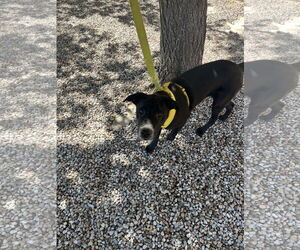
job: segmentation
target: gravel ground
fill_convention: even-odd
[[[56,243],[56,99],[56,66],[55,1],[43,0],[38,1],[32,0],[2,0],[0,4],[1,13],[0,18],[0,116],[0,243],[0,249],[16,250],[27,249],[55,249]]]
[[[297,206],[299,209],[299,140],[299,114],[300,106],[299,101],[300,91],[299,86],[281,100],[285,105],[282,111],[272,120],[268,122],[258,121],[245,129],[245,155],[244,159],[245,177],[245,248],[250,249],[299,249],[299,216],[297,219]],[[270,59],[290,63],[299,62],[300,42],[300,28],[299,24],[300,12],[300,3],[296,1],[270,0],[262,1],[246,1],[245,14],[245,61],[252,61],[262,59]]]
[[[243,140],[243,97],[240,93],[235,99],[236,106],[230,119],[224,123],[219,122],[202,138],[195,136],[195,129],[209,118],[211,100],[207,100],[197,108],[182,131],[174,142],[166,142],[163,137],[155,152],[149,156],[144,151],[143,143],[136,140],[136,127],[132,119],[132,107],[125,106],[122,100],[128,95],[137,91],[149,90],[150,82],[145,69],[127,1],[123,0],[116,2],[94,0],[86,1],[74,1],[60,0],[57,5],[58,11],[58,142],[57,146],[58,168],[57,174],[58,188],[58,249],[188,249],[243,249],[243,243]],[[211,0],[209,9],[208,28],[204,62],[224,58],[240,62],[243,58],[243,39],[239,27],[243,13],[243,4],[238,1]],[[150,44],[157,64],[159,63],[159,14],[157,0],[141,1]],[[237,34],[229,31],[234,28]]]

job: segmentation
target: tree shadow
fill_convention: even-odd
[[[1,64],[0,71],[0,77],[2,86],[1,97],[1,104],[2,118],[0,124],[3,129],[15,132],[20,128],[21,124],[24,129],[31,129],[35,127],[37,123],[45,123],[45,115],[51,116],[54,109],[55,111],[55,104],[49,100],[49,102],[42,102],[43,98],[53,98],[55,91],[55,70],[56,66],[54,49],[55,45],[55,38],[52,27],[45,24],[31,24],[25,25],[17,23],[7,24],[9,18],[17,21],[20,15],[28,16],[39,20],[50,17],[49,11],[43,9],[41,12],[37,11],[38,7],[48,8],[53,7],[53,3],[45,3],[36,4],[31,1],[22,4],[14,4],[12,8],[5,8],[7,3],[1,3],[5,10],[3,16],[3,24],[7,29],[3,29],[3,33],[0,39],[1,54],[0,57]],[[10,17],[5,18],[9,13]],[[38,34],[33,37],[32,34]],[[31,11],[27,10],[32,7]]]
[[[18,0],[13,4],[8,5],[8,1],[1,1],[0,6],[1,10],[1,20],[4,21],[17,22],[20,24],[22,24],[21,20],[27,17],[32,17],[30,18],[38,19],[40,22],[44,20],[49,18],[49,14],[53,9],[53,2],[49,1],[29,1],[31,0],[24,1]],[[6,7],[9,6],[9,8]]]
[[[0,148],[1,168],[1,225],[5,225],[6,230],[1,233],[0,244],[2,248],[22,248],[31,249],[37,246],[51,248],[55,245],[56,223],[55,203],[56,171],[55,160],[56,156],[55,143],[55,92],[56,84],[55,71],[56,67],[55,54],[55,1],[15,0],[17,1],[1,1],[0,6],[1,10],[0,63],[0,80],[1,84],[0,101],[1,111],[0,124],[1,144]],[[12,229],[15,233],[10,233]]]
[[[227,20],[223,19],[221,19],[211,24],[207,24],[207,37],[206,39],[213,41],[214,45],[214,47],[212,50],[215,54],[219,54],[221,50],[227,52],[228,56],[226,59],[230,60],[234,62],[242,62],[244,57],[244,37],[240,34],[230,31],[226,31],[227,24]]]
[[[93,15],[99,15],[105,17],[110,17],[118,20],[122,24],[129,26],[132,26],[133,24],[132,16],[129,3],[127,0],[121,0],[117,2],[101,1],[62,0],[59,0],[57,5],[58,11],[58,21],[62,20],[67,21],[74,17],[81,19],[85,19]],[[153,1],[146,0],[140,6],[142,11],[143,17],[147,25],[151,25],[157,28],[159,27],[158,16],[158,4],[154,4]]]
[[[71,129],[77,126],[85,126],[86,116],[86,112],[76,112],[79,110],[85,110],[92,108],[82,102],[79,106],[72,96],[76,94],[86,96],[93,96],[97,97],[101,95],[101,88],[108,84],[112,84],[119,81],[125,82],[130,82],[146,72],[143,66],[138,67],[132,66],[131,61],[121,59],[120,52],[130,56],[136,59],[139,47],[131,42],[125,42],[121,43],[113,41],[109,32],[104,32],[99,35],[96,30],[84,25],[76,25],[74,26],[68,26],[68,31],[59,33],[57,40],[57,75],[59,80],[58,103],[58,114],[69,112],[68,118],[58,118],[58,128]],[[66,29],[66,26],[62,23],[58,30]],[[96,51],[104,47],[104,54]],[[97,64],[99,57],[103,63]],[[66,128],[65,124],[69,124]]]
[[[252,41],[254,37],[257,42],[255,45],[255,49],[262,52],[266,53],[270,56],[263,56],[267,59],[272,59],[276,60],[289,62],[293,62],[298,60],[297,53],[294,52],[299,48],[299,39],[296,34],[291,33],[287,30],[286,32],[279,30],[276,31],[276,27],[273,27],[272,24],[274,21],[269,19],[259,20],[260,21],[250,22],[252,23],[245,26],[245,32],[249,33],[253,37],[248,41]],[[272,56],[272,58],[269,57]]]
[[[6,241],[6,244],[3,243],[2,247],[12,248],[12,241],[17,248],[25,247],[30,248],[34,247],[31,242],[51,248],[55,244],[56,232],[56,211],[55,207],[56,171],[56,160],[55,147],[52,138],[47,144],[48,147],[40,145],[37,139],[33,139],[30,145],[24,144],[14,141],[9,142],[6,138],[2,138],[0,150],[1,162],[1,199],[0,203],[1,219],[1,224],[5,224],[7,229],[11,228],[17,232],[16,234],[2,233],[0,242]],[[24,137],[24,134],[16,133],[14,131],[10,134],[20,137]],[[26,241],[21,240],[17,235],[21,235]],[[36,136],[39,129],[34,130]]]
[[[187,241],[191,238],[186,236],[187,226],[192,222],[206,227],[205,231],[200,232],[189,230],[195,237],[196,244],[206,244],[227,246],[223,236],[230,232],[235,235],[232,239],[232,245],[236,246],[241,243],[242,228],[227,228],[225,223],[230,223],[230,216],[242,221],[243,213],[242,209],[234,210],[234,199],[241,200],[243,177],[238,183],[230,178],[234,175],[239,174],[239,165],[233,162],[224,163],[224,154],[219,155],[216,161],[205,160],[193,162],[199,166],[205,163],[205,167],[183,166],[183,162],[188,161],[192,164],[187,154],[181,154],[172,164],[166,159],[157,160],[156,152],[149,160],[144,151],[136,147],[136,141],[128,140],[123,137],[121,142],[119,137],[91,147],[85,148],[81,146],[61,143],[58,146],[58,212],[58,248],[75,248],[91,244],[93,246],[118,248],[122,246],[131,247],[139,245],[152,245],[151,241],[146,240],[151,236],[158,239],[160,234],[164,235],[164,241],[172,246],[175,238],[181,241]],[[213,231],[217,224],[219,229],[215,236],[214,241],[210,241],[207,232]],[[157,228],[140,222],[154,220],[159,224]],[[228,199],[227,206],[218,206],[224,199]],[[134,147],[137,149],[134,153],[122,149]],[[190,195],[183,195],[184,192],[188,193],[193,189],[193,198],[189,200]],[[162,164],[164,170],[158,170],[156,164]],[[176,222],[175,224],[170,214],[176,214]],[[168,204],[177,204],[176,210]],[[138,235],[130,235],[131,231],[138,232]],[[228,189],[228,182],[232,184],[232,188]],[[212,217],[214,222],[206,224]],[[202,237],[206,242],[198,242]],[[114,149],[109,145],[115,145]],[[228,214],[228,218],[222,215]],[[132,240],[126,238],[132,236]]]
[[[248,125],[253,124],[260,116],[261,120],[270,121],[274,121],[274,119],[282,110],[286,110],[282,101],[285,97],[293,92],[298,85],[299,77],[299,65],[289,65],[293,62],[298,62],[297,54],[295,51],[299,45],[299,38],[294,33],[283,32],[280,30],[276,30],[275,21],[268,19],[249,22],[245,28],[245,33],[252,36],[248,43],[251,45],[255,41],[255,51],[249,51],[248,54],[265,55],[259,60],[249,62],[245,62],[245,93],[251,100],[248,111],[248,116],[245,122]],[[268,114],[261,114],[270,111]]]
[[[124,246],[130,249],[144,245],[152,247],[151,237],[161,243],[162,237],[170,247],[174,245],[175,238],[182,242],[190,240],[186,233],[189,229],[196,245],[204,245],[209,241],[212,247],[228,247],[226,239],[228,230],[232,235],[232,247],[240,246],[243,228],[226,228],[231,222],[230,217],[242,222],[243,179],[240,161],[242,150],[232,157],[231,153],[237,144],[242,148],[242,139],[232,138],[225,132],[231,128],[230,124],[213,138],[211,134],[203,140],[198,140],[191,135],[199,117],[194,115],[189,127],[184,129],[178,140],[172,143],[161,140],[159,147],[167,153],[163,156],[157,149],[151,156],[146,154],[142,143],[135,139],[135,123],[127,119],[128,113],[133,114],[134,110],[128,110],[122,101],[127,94],[139,91],[145,91],[149,83],[140,54],[140,48],[134,40],[127,41],[117,40],[107,26],[107,32],[99,33],[88,21],[79,27],[72,24],[72,18],[88,20],[93,14],[117,19],[124,30],[132,24],[128,2],[123,0],[117,3],[98,1],[59,1],[58,6],[58,65],[58,142],[57,146],[58,168],[58,248],[67,249],[90,248],[94,247],[118,249]],[[158,8],[153,9],[154,1],[149,1],[149,5],[141,6],[146,13],[146,24],[156,26],[159,22]],[[205,155],[212,155],[211,158],[191,158],[192,153],[199,154],[198,148]],[[212,242],[209,232],[215,230],[216,227],[220,227]],[[240,136],[243,130],[237,125],[232,125]],[[154,219],[157,223],[157,227],[147,224]],[[190,224],[199,225],[199,229],[190,229]],[[203,114],[204,107],[199,107],[197,114]],[[226,200],[230,206],[218,206]],[[155,61],[159,56],[159,51],[154,51]],[[240,204],[234,204],[234,200],[239,200]],[[171,214],[175,215],[176,221],[173,221]],[[116,129],[115,125],[122,125]]]
[[[299,28],[295,29],[297,24],[292,18],[298,16],[296,12],[297,6],[291,1],[285,1],[279,2],[275,1],[267,2],[262,1],[258,4],[252,4],[248,2],[251,12],[245,27],[245,32],[247,39],[247,49],[244,54],[247,59],[245,63],[245,90],[254,98],[254,102],[248,106],[253,110],[249,110],[250,116],[247,121],[252,125],[245,128],[244,136],[245,140],[245,220],[245,248],[253,248],[259,244],[271,249],[277,241],[277,248],[294,248],[296,243],[290,235],[297,235],[297,229],[293,222],[296,215],[293,211],[287,211],[285,207],[297,207],[294,190],[297,185],[295,170],[298,160],[298,143],[297,139],[299,118],[299,107],[298,103],[299,93],[299,66],[293,69],[292,63],[299,62]],[[265,234],[262,230],[267,220],[270,234]],[[261,113],[261,119],[257,120],[256,113]],[[270,107],[269,114],[262,111]],[[285,228],[278,226],[285,224]],[[267,16],[272,18],[264,18]]]

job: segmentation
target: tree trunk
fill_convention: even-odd
[[[201,64],[202,60],[206,31],[207,4],[207,0],[159,0],[160,8],[161,35],[160,42],[161,61],[159,73],[159,78],[162,83],[169,81],[178,76],[185,71]]]

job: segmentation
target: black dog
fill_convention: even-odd
[[[298,86],[298,77],[300,69],[300,63],[289,64],[272,60],[257,60],[259,61],[246,62],[244,66],[245,70],[244,77],[245,94],[251,99],[248,110],[248,115],[245,121],[245,125],[249,125],[255,122],[258,118],[267,121],[275,117],[285,105],[280,100]],[[268,115],[260,115],[270,107],[271,111]]]
[[[152,140],[150,144],[145,148],[148,153],[152,153],[158,142],[160,133],[162,128],[166,128],[171,130],[167,137],[168,140],[174,140],[177,134],[185,124],[195,106],[208,96],[213,97],[212,112],[211,117],[207,123],[196,130],[197,135],[201,136],[215,123],[218,118],[223,121],[227,119],[233,108],[234,104],[232,101],[233,98],[240,89],[243,81],[243,72],[240,65],[224,60],[219,60],[196,67],[184,73],[178,78],[172,80],[164,90],[156,92],[150,95],[143,93],[137,93],[129,96],[123,101],[128,101],[133,102],[136,106],[136,114],[138,122],[138,131],[141,139],[148,140]],[[226,111],[223,115],[219,115],[225,107]]]

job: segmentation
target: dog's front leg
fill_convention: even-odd
[[[182,126],[181,127],[175,128],[169,132],[168,137],[167,135],[167,140],[173,141],[180,130],[181,130]]]
[[[161,134],[161,129],[159,129],[159,131],[155,134],[153,139],[151,143],[150,144],[146,146],[146,152],[148,153],[152,153],[157,145],[157,144],[159,140],[160,132]]]

